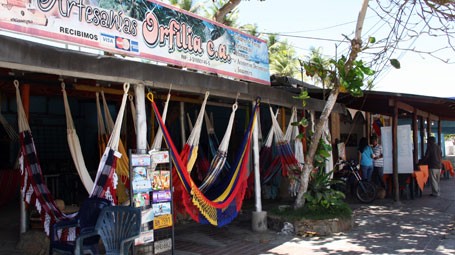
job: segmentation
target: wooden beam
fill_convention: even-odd
[[[393,107],[396,104],[398,108],[399,109],[412,113],[416,112],[418,116],[421,116],[425,118],[430,118],[430,120],[439,120],[439,116],[423,111],[405,103],[394,99],[389,99],[389,106]]]
[[[106,94],[119,95],[123,95],[124,93],[123,89],[116,89],[112,88],[95,86],[91,85],[73,84],[73,88],[76,90],[91,92],[99,92],[103,91]],[[129,92],[129,94],[134,94],[130,92]]]
[[[394,101],[396,105],[398,108],[399,109],[404,110],[410,113],[413,113],[415,110],[415,108],[407,104],[400,101],[395,101],[397,100],[390,99],[389,102],[390,105],[390,101]]]

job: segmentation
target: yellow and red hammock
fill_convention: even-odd
[[[174,169],[185,192],[182,192],[182,198],[185,204],[186,210],[195,221],[205,224],[209,223],[219,227],[223,226],[231,222],[237,215],[242,205],[245,192],[247,186],[248,162],[251,140],[254,126],[256,122],[259,110],[259,99],[256,100],[256,104],[246,132],[243,137],[241,149],[239,149],[236,159],[230,171],[224,174],[224,178],[218,178],[213,186],[204,192],[202,192],[192,179],[188,170],[188,164],[183,160],[190,158],[186,150],[179,154],[170,136],[168,131],[161,118],[161,116],[152,96],[149,93],[148,97],[151,102],[158,123],[163,132],[164,138],[170,150],[171,157],[174,163]],[[191,144],[184,145],[189,149]],[[200,114],[204,114],[202,109]]]

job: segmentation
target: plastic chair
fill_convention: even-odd
[[[82,204],[76,217],[69,220],[64,220],[57,222],[51,227],[50,238],[50,245],[49,254],[56,252],[60,254],[74,254],[75,246],[76,241],[69,241],[59,240],[58,233],[61,230],[72,227],[75,227],[79,229],[79,235],[93,232],[99,215],[102,209],[111,205],[110,201],[103,198],[94,197],[90,198],[87,198]],[[98,254],[98,247],[99,237],[93,237],[93,238],[85,240],[83,250],[93,254]]]
[[[113,206],[109,207],[103,208],[99,216],[95,227],[92,233],[81,234],[76,241],[76,247],[75,254],[82,254],[80,248],[83,242],[88,238],[99,235],[104,245],[106,255],[124,255],[128,254],[130,248],[135,238],[139,237],[140,233],[141,219],[141,213],[140,209],[127,206]]]

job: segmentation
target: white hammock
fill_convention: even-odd
[[[91,192],[94,184],[86,167],[82,152],[80,143],[74,124],[71,113],[70,107],[68,101],[67,94],[65,89],[65,85],[62,81],[62,88],[64,103],[66,119],[67,127],[67,136],[68,144],[74,164],[81,180],[87,192]]]
[[[297,109],[293,106],[292,111],[292,112],[288,125],[285,136],[285,140],[289,142],[294,145],[294,154],[299,163],[303,164],[304,163],[304,159],[303,144],[301,139],[297,138],[296,138],[299,133],[298,126],[292,125],[293,122],[297,122],[298,121],[297,116]]]

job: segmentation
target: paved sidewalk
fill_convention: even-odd
[[[242,215],[230,225],[220,228],[199,225],[192,223],[177,226],[175,232],[176,248],[175,255],[221,254],[306,254],[445,254],[455,254],[455,232],[454,228],[455,218],[455,178],[441,180],[441,197],[436,198],[429,196],[431,187],[426,187],[421,197],[411,200],[403,200],[397,203],[390,199],[378,200],[368,205],[352,204],[355,214],[355,226],[351,231],[328,237],[309,237],[301,238],[292,236],[282,235],[272,231],[261,233],[255,233],[250,230],[250,223],[247,215]]]
[[[426,186],[422,197],[411,200],[403,200],[398,204],[391,199],[377,200],[373,204],[365,205],[356,203],[352,204],[355,214],[355,226],[351,231],[328,237],[298,237],[280,234],[271,230],[261,233],[251,232],[250,212],[245,212],[236,219],[230,225],[220,228],[190,222],[183,224],[177,224],[175,230],[175,255],[219,255],[224,254],[247,255],[270,254],[276,255],[293,254],[381,254],[455,254],[455,232],[454,228],[455,218],[455,178],[441,180],[441,197],[436,198],[429,196],[430,188]],[[19,255],[24,253],[16,248],[18,223],[11,220],[19,216],[13,212],[7,217],[0,219],[0,255]]]

